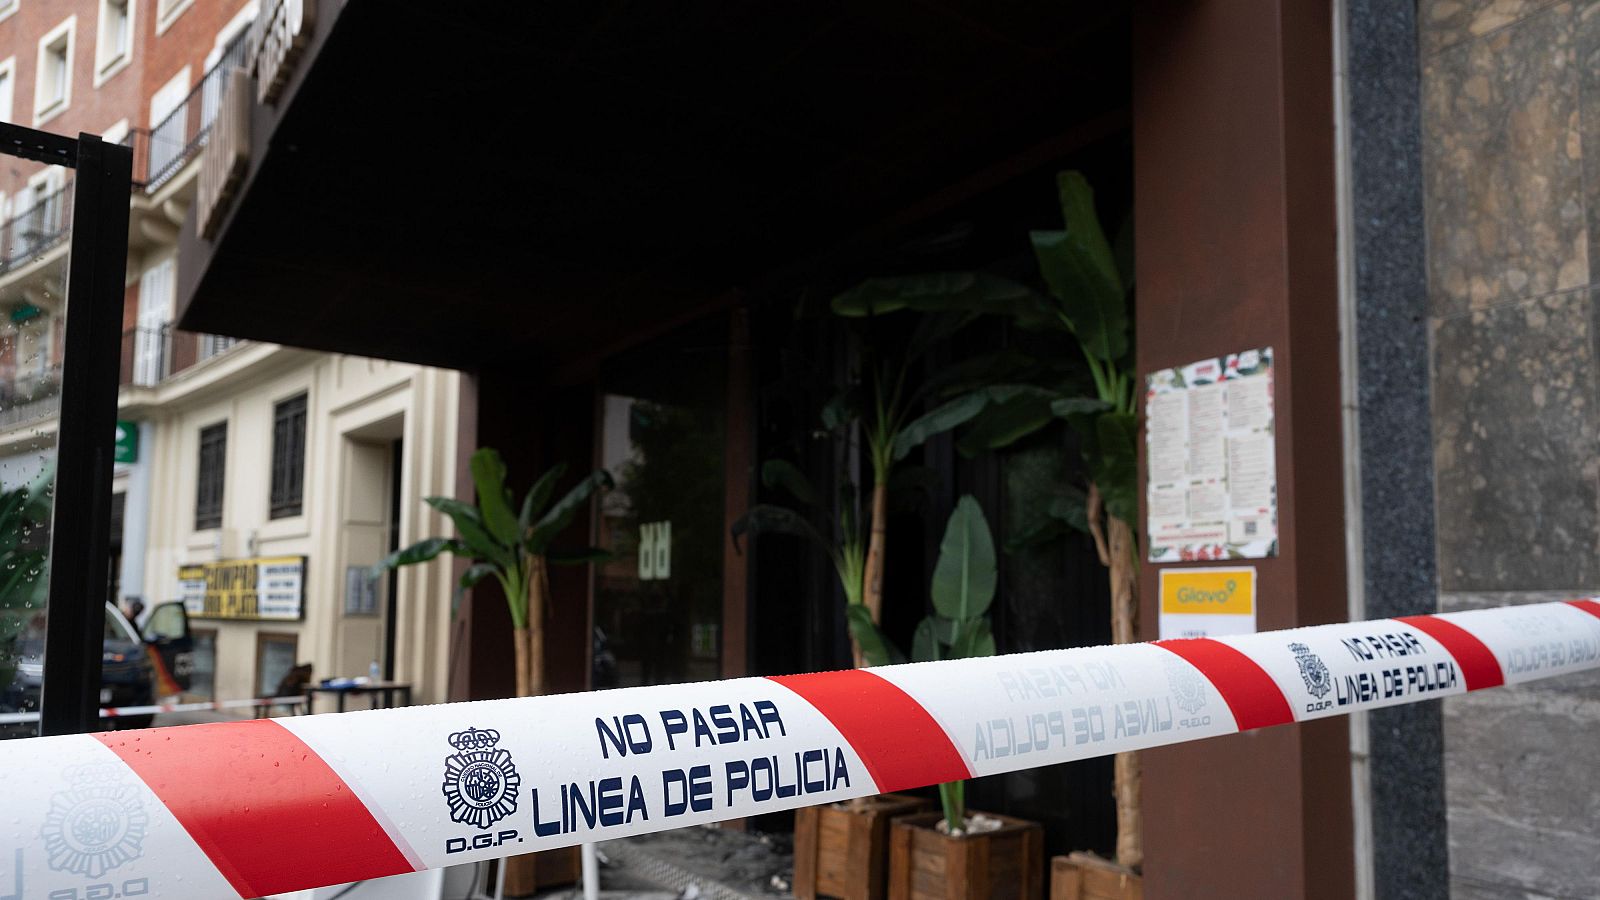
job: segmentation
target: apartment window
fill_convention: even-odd
[[[99,21],[96,48],[96,87],[126,66],[131,59],[134,6],[134,0],[100,0]]]
[[[275,404],[270,509],[270,516],[274,519],[301,515],[302,509],[305,457],[307,398],[306,393]]]
[[[199,435],[198,474],[195,522],[195,530],[220,528],[223,507],[227,434],[226,422],[202,428]]]
[[[182,160],[186,145],[186,136],[189,118],[187,101],[191,90],[191,70],[186,66],[151,96],[149,123],[150,129],[148,170],[152,184],[158,184],[175,172]]]
[[[16,12],[19,4],[19,0],[0,0],[0,20],[4,19]]]
[[[14,259],[48,251],[64,236],[68,222],[66,214],[68,207],[64,169],[52,165],[29,179],[27,188],[19,191],[14,201],[11,255]]]
[[[35,91],[34,124],[38,125],[60,113],[70,105],[72,64],[76,19],[73,15],[39,40],[38,67]]]
[[[189,8],[193,4],[193,0],[157,0],[156,25],[156,31],[158,35],[164,33],[171,25],[173,21]]]
[[[141,278],[139,292],[137,324],[132,337],[133,349],[132,382],[137,385],[154,386],[170,375],[171,341],[170,319],[175,287],[175,259],[170,257],[146,269]]]
[[[230,349],[238,344],[238,339],[230,336],[201,333],[199,341],[199,359],[203,361],[218,355]]]
[[[14,86],[15,56],[0,62],[0,121],[10,123],[14,122]]]

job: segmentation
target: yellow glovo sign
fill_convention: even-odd
[[[1248,614],[1254,611],[1255,573],[1254,568],[1234,569],[1211,569],[1163,570],[1161,581],[1161,608],[1163,612],[1182,614]]]
[[[1207,568],[1160,569],[1160,610],[1159,635],[1162,639],[1204,637],[1253,633],[1256,629],[1256,571],[1254,567]]]
[[[224,560],[180,567],[178,573],[180,595],[190,616],[198,618],[293,621],[302,618],[306,559],[303,555]]]

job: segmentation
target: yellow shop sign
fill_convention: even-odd
[[[182,566],[178,570],[179,594],[192,618],[297,621],[303,617],[306,556],[281,556],[227,560]]]
[[[1254,567],[1207,568],[1160,569],[1160,635],[1162,639],[1252,633],[1256,630],[1256,571]]]

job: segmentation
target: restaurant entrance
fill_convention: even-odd
[[[714,679],[721,676],[725,462],[724,386],[727,366],[727,332],[724,316],[716,316],[621,355],[603,368],[598,386],[599,464],[616,479],[616,488],[602,499],[598,518],[601,546],[610,548],[616,557],[594,569],[592,687],[600,688]]]

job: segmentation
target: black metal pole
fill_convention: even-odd
[[[86,732],[97,728],[109,543],[111,488],[132,169],[132,150],[83,133],[76,141],[76,183],[66,291],[66,328],[49,563],[50,575],[40,726],[40,735]]]

